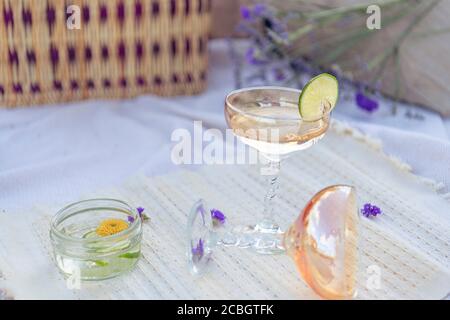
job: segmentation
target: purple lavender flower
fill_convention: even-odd
[[[360,91],[358,91],[355,96],[355,99],[357,104],[359,108],[368,112],[371,113],[377,110],[379,106],[378,101],[375,100],[369,97]]]
[[[216,209],[211,209],[211,216],[213,220],[213,224],[217,226],[217,225],[221,225],[225,223],[226,219],[226,217],[220,210]]]
[[[376,217],[377,215],[382,214],[382,212],[380,208],[376,206],[369,203],[366,203],[360,211],[361,211],[361,214],[368,218],[371,216],[372,216]]]
[[[200,238],[196,246],[192,248],[192,255],[193,255],[195,259],[199,260],[203,257],[204,253],[204,241]]]
[[[259,17],[263,15],[265,12],[267,8],[266,5],[262,4],[256,4],[253,8],[252,12],[255,17]]]
[[[284,73],[282,69],[278,68],[277,68],[273,69],[273,71],[274,77],[276,81],[282,81],[286,79],[285,73]]]
[[[133,216],[129,215],[128,217],[127,215],[127,219],[129,223],[133,223],[135,220]]]
[[[241,6],[240,9],[241,16],[243,20],[247,21],[251,21],[255,19],[255,18],[262,17],[265,13],[267,8],[266,5],[262,4],[256,4],[252,8],[245,6]]]
[[[145,214],[143,213],[145,209],[143,207],[140,207],[136,208],[136,209],[140,218],[144,221],[148,220],[150,218]]]
[[[241,16],[244,20],[250,20],[251,18],[251,9],[250,11],[249,7],[245,6],[241,6],[240,8]]]
[[[250,64],[255,65],[261,65],[266,63],[266,61],[260,57],[258,57],[258,53],[256,49],[253,47],[249,47],[245,54],[246,61]]]

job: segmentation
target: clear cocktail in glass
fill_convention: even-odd
[[[298,103],[301,90],[279,87],[255,87],[237,90],[228,94],[225,100],[225,116],[228,126],[239,139],[243,143],[257,150],[267,161],[266,166],[261,169],[261,174],[266,175],[269,181],[269,186],[264,199],[264,208],[261,221],[253,225],[240,228],[245,234],[245,245],[253,248],[260,253],[267,254],[279,253],[283,251],[279,238],[281,231],[279,225],[276,221],[276,215],[274,203],[277,194],[279,173],[281,160],[295,152],[309,148],[324,136],[329,126],[331,106],[326,100],[322,101],[320,108],[322,112],[317,118],[305,120],[299,114]]]

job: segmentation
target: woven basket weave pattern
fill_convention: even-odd
[[[205,89],[207,66],[207,42],[209,34],[211,0],[45,0],[0,0],[0,97],[0,106],[11,106],[58,102],[94,98],[125,98],[148,92],[166,96],[197,93]],[[66,11],[71,4],[80,7],[81,29],[69,29],[66,23],[69,15]]]

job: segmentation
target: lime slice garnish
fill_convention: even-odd
[[[309,81],[304,87],[299,98],[299,111],[302,118],[306,120],[316,120],[321,119],[325,111],[328,112],[334,108],[338,99],[338,80],[332,75],[327,73],[323,73],[316,76]]]

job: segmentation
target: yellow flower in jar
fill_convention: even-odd
[[[102,237],[107,236],[113,235],[122,231],[128,228],[129,227],[128,223],[122,220],[118,219],[106,219],[101,222],[97,228],[96,231],[97,234]]]

